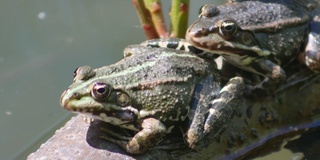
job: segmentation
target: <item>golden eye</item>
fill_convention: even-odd
[[[219,32],[221,35],[226,37],[227,38],[232,38],[233,35],[237,32],[238,28],[238,26],[234,20],[226,20],[222,22],[221,23],[221,24],[219,28]]]
[[[95,99],[99,101],[103,101],[107,99],[111,94],[112,91],[112,87],[110,85],[103,83],[96,83],[93,87],[92,91],[91,89],[91,94]]]

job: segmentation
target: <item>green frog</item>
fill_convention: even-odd
[[[200,10],[199,18],[188,29],[186,35],[186,40],[192,45],[197,48],[208,52],[221,55],[228,62],[242,69],[265,77],[263,81],[254,88],[263,88],[263,84],[269,84],[269,86],[283,82],[286,78],[286,74],[283,68],[297,57],[303,62],[312,70],[316,72],[320,72],[320,23],[318,2],[310,0],[309,1],[291,0],[274,1],[270,0],[262,0],[260,1],[252,1],[236,2],[218,6],[209,4],[203,6]]]
[[[143,153],[154,146],[162,140],[164,136],[171,132],[173,128],[177,128],[186,122],[188,127],[184,130],[184,137],[187,144],[191,149],[198,150],[206,146],[216,139],[224,132],[237,109],[238,101],[242,96],[244,85],[242,78],[238,77],[232,78],[225,86],[221,88],[220,83],[220,76],[214,63],[205,60],[191,53],[164,48],[152,48],[139,45],[135,45],[125,48],[125,58],[114,64],[94,69],[88,66],[79,67],[74,73],[73,83],[65,90],[60,99],[60,104],[67,110],[74,112],[83,114],[92,118],[100,120],[122,128],[134,133],[132,137],[123,136],[117,131],[108,131],[108,135],[103,136],[104,139],[115,143],[131,154],[139,154]]]
[[[142,45],[156,47],[174,48],[178,50],[184,50],[192,52],[204,58],[211,58],[221,54],[225,60],[237,67],[264,77],[263,81],[259,80],[255,81],[253,85],[247,85],[249,93],[253,90],[264,90],[268,94],[276,90],[277,86],[286,79],[286,73],[283,68],[291,62],[297,57],[303,63],[316,73],[320,72],[320,36],[319,32],[320,28],[320,11],[318,2],[312,0],[300,1],[295,0],[277,1],[268,0],[254,1],[248,1],[241,2],[240,1],[218,6],[212,5],[204,5],[200,11],[199,19],[190,26],[186,34],[186,40],[182,39],[162,39],[145,41]]]

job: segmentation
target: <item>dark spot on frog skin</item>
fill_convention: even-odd
[[[235,133],[231,133],[230,138],[231,139],[234,141],[236,140],[236,136]]]
[[[252,112],[252,106],[249,106],[246,111],[246,116],[249,118],[251,118],[253,113]]]
[[[263,115],[260,115],[259,118],[259,123],[262,125],[264,125],[264,119]]]
[[[282,105],[283,105],[283,101],[282,98],[278,97],[277,100],[278,103]]]
[[[248,121],[245,117],[244,122],[247,126],[248,125]]]
[[[273,113],[271,112],[265,111],[267,112],[265,112],[259,116],[259,121],[261,125],[265,125],[266,123],[270,123],[276,121],[276,119]]]
[[[231,136],[227,138],[227,146],[231,148],[231,147],[235,146],[235,144],[234,140],[232,136]]]
[[[237,139],[240,144],[243,144],[245,140],[245,138],[244,134],[240,133],[235,134],[237,135]]]
[[[257,130],[258,129],[252,128],[251,128],[250,132],[252,136],[252,137],[257,138],[259,137]]]
[[[236,110],[235,113],[236,116],[241,118],[242,116],[242,114],[240,110]]]
[[[232,151],[231,149],[226,149],[225,154],[229,155]]]
[[[228,137],[226,143],[227,141],[227,145],[229,148],[234,147],[237,145],[239,145],[243,144],[245,140],[245,136],[243,134],[239,133],[230,133],[232,134]]]
[[[220,143],[221,141],[221,137],[219,136],[216,140],[217,143]]]

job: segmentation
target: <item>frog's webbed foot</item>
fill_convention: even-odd
[[[234,115],[236,110],[239,103],[240,97],[242,96],[244,88],[244,83],[242,77],[235,77],[230,80],[221,90],[219,94],[215,99],[205,103],[209,106],[198,106],[195,112],[190,125],[189,129],[186,134],[186,140],[190,148],[197,150],[199,150],[205,147],[218,138],[228,126]]]
[[[138,132],[133,136],[129,140],[128,137],[120,136],[116,136],[116,138],[112,138],[109,136],[101,136],[101,138],[105,139],[118,145],[123,148],[127,152],[133,154],[139,154],[143,153],[162,140],[162,138],[166,135],[167,131],[166,127],[159,120],[152,118],[145,118],[141,124],[142,130]],[[114,135],[111,136],[115,137]]]

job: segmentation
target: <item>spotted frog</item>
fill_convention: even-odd
[[[191,53],[164,48],[155,48],[145,47],[138,45],[133,45],[125,49],[125,58],[114,64],[94,69],[88,66],[79,67],[74,73],[73,83],[65,90],[60,99],[60,104],[66,109],[70,111],[83,114],[92,118],[100,120],[122,128],[134,132],[133,136],[129,138],[122,135],[116,131],[109,131],[111,136],[103,136],[103,138],[117,144],[129,153],[134,154],[138,154],[143,153],[160,142],[165,135],[171,132],[174,127],[179,127],[183,122],[187,122],[188,126],[184,131],[185,140],[188,146],[192,149],[198,150],[206,146],[219,137],[227,127],[229,122],[237,109],[237,102],[241,97],[243,92],[244,86],[243,80],[239,77],[232,78],[222,89],[220,86],[220,79],[214,63],[206,61]]]
[[[260,88],[262,84],[279,84],[287,77],[283,67],[291,62],[294,58],[298,57],[312,70],[316,72],[320,72],[320,11],[318,4],[319,2],[312,1],[288,0],[277,1],[264,0],[260,1],[252,1],[236,2],[219,6],[207,4],[201,8],[199,18],[188,29],[186,35],[186,40],[197,48],[212,53],[222,55],[226,61],[242,69],[261,75],[265,77],[264,81],[255,87]]]

